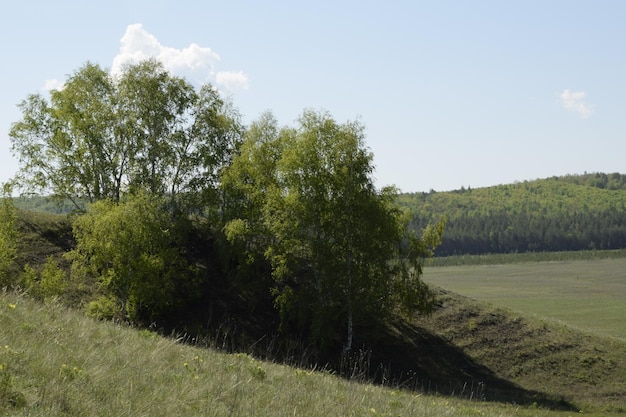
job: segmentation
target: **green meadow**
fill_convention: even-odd
[[[540,262],[529,262],[493,265],[431,267],[426,269],[424,276],[427,282],[472,298],[485,301],[523,313],[561,322],[582,331],[626,340],[626,262],[625,258],[599,259]]]

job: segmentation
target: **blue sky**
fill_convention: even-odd
[[[195,1],[135,0],[98,2],[21,0],[4,5],[0,18],[3,63],[0,67],[0,183],[10,179],[18,169],[18,160],[11,155],[8,129],[22,117],[16,105],[30,94],[61,86],[65,77],[89,61],[114,70],[119,63],[154,55],[163,60],[167,68],[197,84],[211,82],[232,99],[248,124],[263,112],[270,109],[282,125],[292,125],[305,108],[329,111],[339,122],[358,119],[366,126],[367,143],[374,154],[377,186],[395,184],[404,192],[480,187],[566,174],[626,171],[626,2],[620,0],[576,1],[545,0],[503,1],[326,1],[302,2],[284,1]]]

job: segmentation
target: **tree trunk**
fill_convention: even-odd
[[[346,355],[350,352],[352,348],[353,338],[353,322],[352,309],[351,302],[350,302],[348,314],[347,333],[347,337],[346,344],[344,347],[344,355]]]

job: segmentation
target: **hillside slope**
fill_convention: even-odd
[[[372,379],[382,383],[427,393],[450,394],[459,397],[522,404],[538,404],[549,408],[624,409],[623,399],[626,395],[626,344],[591,336],[549,323],[529,319],[440,289],[438,306],[430,317],[419,317],[411,324],[401,319],[389,324],[388,328],[373,328],[366,323],[357,324],[355,346],[361,347],[349,361],[343,363],[343,374],[350,377]],[[49,346],[64,338],[59,348],[69,359],[54,359],[69,366],[73,355],[78,354],[69,339],[86,337],[83,348],[89,350],[90,342],[96,350],[111,343],[94,337],[100,330],[69,329],[69,325],[54,321],[59,314],[57,306],[50,310],[34,302],[13,297],[3,302],[0,328],[0,346],[22,346],[19,351],[26,352],[28,346]],[[274,315],[261,311],[252,312],[232,306],[223,309],[237,315],[221,316],[220,334],[206,335],[207,340],[222,341],[212,344],[289,364],[340,366],[337,356],[314,356],[303,346],[294,344],[289,351],[277,350],[278,336],[266,332],[273,327]],[[22,213],[19,225],[23,237],[20,259],[38,263],[51,255],[59,257],[72,243],[68,240],[69,222],[66,216],[41,216]],[[31,401],[47,393],[38,391],[38,385],[26,375],[25,387],[19,390]],[[37,316],[16,319],[12,305],[27,305]],[[86,362],[106,354],[97,352],[80,352],[77,369],[84,369]],[[95,322],[79,319],[77,313],[68,313],[81,328]],[[118,366],[120,358],[112,358],[114,364],[99,363],[98,367]],[[0,358],[0,363],[9,366],[12,356]],[[162,384],[177,384],[176,379],[167,379]],[[157,360],[158,353],[148,355]],[[107,382],[120,385],[120,380]],[[29,358],[41,354],[34,351]],[[153,332],[143,334],[152,337]]]
[[[295,409],[297,415],[369,415],[371,408],[384,415],[537,415],[537,410],[510,409],[502,405],[488,405],[485,401],[573,410],[583,409],[586,413],[608,415],[624,412],[625,384],[624,343],[610,342],[549,324],[531,321],[441,290],[441,305],[432,317],[419,319],[415,325],[396,325],[397,337],[384,339],[376,348],[394,348],[394,355],[386,357],[387,377],[398,360],[410,360],[424,368],[405,374],[402,380],[384,380],[390,390],[355,385],[331,376],[332,372],[312,372],[256,360],[245,354],[223,354],[214,350],[180,344],[185,338],[163,338],[147,330],[137,330],[111,323],[94,321],[54,303],[46,305],[12,293],[0,293],[0,412],[14,411],[14,415],[163,415],[293,415]],[[443,401],[422,396],[442,391],[444,384],[453,396]]]
[[[438,250],[438,255],[500,253],[535,251],[552,251],[598,249],[620,249],[626,247],[626,176],[619,174],[589,174],[582,176],[565,176],[490,187],[443,192],[403,194],[398,199],[399,204],[410,209],[414,217],[414,226],[418,228],[443,216],[448,218],[443,244]]]
[[[500,308],[439,289],[439,306],[431,317],[419,317],[414,324],[437,335],[460,349],[471,358],[492,371],[497,377],[515,382],[526,389],[541,391],[555,398],[559,398],[583,408],[600,407],[606,410],[626,411],[626,381],[623,377],[626,373],[626,341],[591,335],[554,322],[523,316],[506,309]]]

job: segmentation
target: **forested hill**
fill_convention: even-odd
[[[399,205],[410,208],[414,215],[413,224],[420,231],[428,222],[439,220],[443,214],[448,218],[442,245],[437,249],[437,256],[469,254],[600,249],[626,249],[626,174],[615,174],[593,173],[582,175],[570,175],[482,188],[463,188],[450,192],[405,193],[398,196]],[[45,197],[31,197],[24,199],[16,199],[15,204],[22,209],[51,212],[68,212],[72,208],[67,204],[61,206]]]
[[[626,248],[626,175],[594,173],[582,175],[571,175],[476,189],[466,188],[449,192],[409,193],[400,195],[398,201],[402,206],[410,208],[414,215],[413,225],[420,227],[445,215],[448,219],[442,246],[437,249],[437,255],[497,253],[537,251],[551,251]]]

